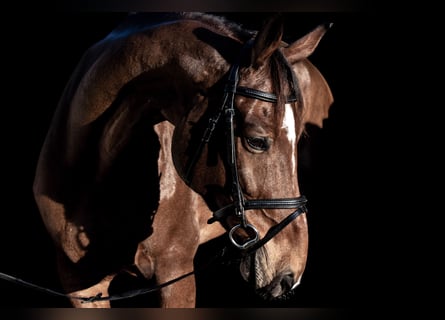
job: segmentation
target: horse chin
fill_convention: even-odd
[[[279,294],[278,296],[274,296],[268,288],[263,288],[261,289],[256,291],[256,294],[262,298],[263,299],[269,301],[285,301],[291,299],[295,294],[295,290],[291,290],[284,293]]]

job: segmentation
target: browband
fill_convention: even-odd
[[[246,87],[240,86],[239,85],[233,93],[247,97],[257,99],[268,102],[275,103],[277,102],[277,98],[275,94],[271,93],[269,93]],[[294,95],[287,97],[286,103],[287,101],[288,103],[297,101],[297,99],[295,95]]]

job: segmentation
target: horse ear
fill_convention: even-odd
[[[320,25],[298,40],[283,48],[283,53],[290,64],[294,64],[298,62],[300,66],[294,69],[299,80],[299,85],[301,89],[304,102],[303,121],[306,124],[310,123],[321,128],[323,126],[323,122],[328,116],[329,109],[333,102],[333,96],[330,88],[325,79],[318,69],[307,59],[314,51],[322,38],[326,32],[332,25],[332,24],[324,24]]]
[[[301,38],[283,49],[283,52],[291,64],[308,57],[312,54],[318,45],[319,42],[326,32],[332,25],[332,23],[328,24],[324,24],[320,25],[310,32]]]
[[[303,102],[303,123],[306,124],[310,123],[319,127],[322,128],[324,119],[328,118],[329,110],[334,100],[331,90],[326,80],[317,68],[307,59],[299,62],[299,67],[295,69],[299,80],[299,85],[302,92]]]
[[[255,38],[254,43],[252,48],[251,63],[254,68],[260,67],[271,55],[276,49],[280,47],[283,34],[283,18],[281,14],[277,13],[272,16],[267,20],[263,26],[258,32]]]

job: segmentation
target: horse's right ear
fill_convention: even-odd
[[[251,61],[251,65],[255,68],[259,67],[271,56],[274,51],[280,47],[283,34],[283,19],[282,14],[276,13],[267,20],[263,26],[258,32],[254,40],[254,43],[252,49]]]

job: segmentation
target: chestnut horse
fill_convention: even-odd
[[[283,22],[279,14],[272,15],[258,31],[248,30],[224,18],[202,13],[132,14],[105,38],[89,48],[74,71],[61,97],[39,157],[33,188],[36,204],[57,250],[57,268],[62,286],[74,307],[111,307],[110,299],[99,299],[107,296],[113,279],[121,270],[133,270],[160,285],[159,298],[161,308],[196,308],[196,287],[194,274],[194,258],[200,245],[226,234],[229,246],[238,253],[241,276],[265,299],[277,299],[297,288],[305,268],[308,251],[308,233],[305,199],[300,193],[297,174],[297,144],[308,123],[321,127],[333,100],[329,86],[320,72],[308,59],[329,27],[322,24],[291,44],[283,41]],[[187,274],[192,275],[166,285],[161,285]],[[96,297],[86,302],[82,297]]]

